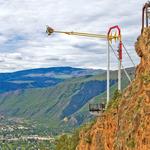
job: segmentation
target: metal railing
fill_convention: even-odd
[[[99,104],[89,104],[89,111],[92,112],[100,112],[105,110],[105,104],[101,103]]]
[[[146,3],[145,4],[143,7],[142,14],[142,28],[141,32],[143,33],[144,29],[144,27],[149,27],[150,19],[150,1],[149,1]]]

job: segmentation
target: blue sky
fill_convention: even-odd
[[[59,1],[53,0],[0,0],[0,26],[1,24],[0,33],[0,72],[7,72],[26,69],[43,67],[60,66],[67,66],[98,69],[99,68],[105,69],[107,65],[106,61],[107,41],[98,39],[89,38],[72,36],[56,34],[48,37],[45,32],[45,25],[49,25],[58,30],[73,31],[86,32],[102,34],[106,34],[110,26],[119,25],[121,28],[123,36],[123,40],[135,63],[138,64],[139,60],[134,49],[134,43],[141,30],[141,11],[142,7],[145,2],[144,0],[133,0],[129,1],[117,0],[68,0],[63,0]],[[118,64],[112,52],[111,55],[111,68],[116,69]],[[123,62],[124,66],[128,67],[132,66],[132,64],[124,53]]]

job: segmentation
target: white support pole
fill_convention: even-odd
[[[121,92],[121,73],[122,59],[122,42],[121,40],[119,44],[118,57],[119,55],[118,59],[119,63],[118,74],[118,91]]]
[[[122,64],[121,59],[117,59],[119,60],[118,71],[118,91],[121,91],[121,62]]]
[[[110,98],[110,52],[109,45],[109,41],[108,39],[108,43],[107,56],[107,101],[106,107],[107,109],[108,105]]]

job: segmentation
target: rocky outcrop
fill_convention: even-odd
[[[150,27],[145,29],[141,36],[137,40],[135,46],[137,54],[141,57],[141,61],[139,65],[138,65],[136,69],[135,78],[129,86],[123,91],[122,95],[118,96],[116,99],[111,101],[110,105],[106,111],[98,118],[96,123],[92,127],[89,131],[80,133],[80,139],[79,144],[76,149],[79,150],[150,150]]]

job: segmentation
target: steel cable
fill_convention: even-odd
[[[131,84],[131,79],[124,66],[123,65],[122,63],[121,65],[122,69],[124,70],[125,74],[130,82]],[[109,42],[109,45],[117,59],[118,60],[120,59],[118,58],[116,53],[115,52],[115,51]]]
[[[136,66],[133,60],[127,50],[124,44],[122,44],[124,49],[125,49],[125,51],[127,54],[129,58],[134,66],[135,68]]]

